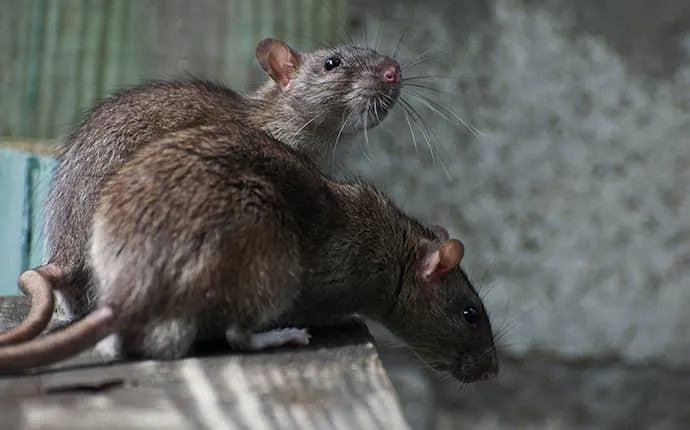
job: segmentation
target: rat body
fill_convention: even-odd
[[[325,175],[306,155],[239,121],[213,126],[202,126],[172,133],[145,146],[134,154],[103,185],[92,220],[89,262],[95,281],[96,310],[66,329],[14,346],[0,348],[0,370],[9,371],[47,364],[78,352],[101,339],[100,353],[159,359],[176,359],[187,355],[195,338],[225,336],[230,344],[241,349],[256,349],[288,343],[308,344],[308,332],[290,327],[317,324],[355,313],[380,321],[434,368],[466,382],[492,378],[499,370],[489,319],[482,302],[459,264],[465,248],[442,228],[429,228],[402,212],[387,196],[361,181],[337,181]]]
[[[58,157],[54,179],[46,204],[47,265],[39,269],[64,272],[63,278],[53,280],[60,314],[69,321],[92,310],[95,296],[94,282],[87,264],[88,242],[92,216],[104,182],[138,151],[167,133],[205,124],[219,124],[240,120],[248,127],[265,131],[277,139],[305,153],[323,168],[328,169],[336,142],[342,137],[352,135],[377,125],[394,105],[399,95],[401,80],[399,64],[393,59],[366,48],[348,45],[306,53],[298,53],[282,41],[267,39],[257,44],[256,57],[270,78],[254,93],[244,96],[219,84],[195,79],[179,81],[152,82],[119,92],[97,104],[87,115],[83,123],[71,134]],[[6,334],[8,339],[27,338],[26,327],[22,326]],[[32,335],[42,327],[34,322]]]

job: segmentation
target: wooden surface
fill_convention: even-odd
[[[308,347],[281,348],[261,353],[229,354],[221,344],[200,345],[194,358],[171,362],[146,361],[118,363],[102,363],[89,352],[49,369],[29,375],[0,378],[0,429],[17,430],[40,429],[46,430],[143,429],[184,429],[243,430],[247,429],[344,430],[409,430],[389,380],[381,364],[365,324],[355,320],[342,325],[312,331],[314,343]],[[23,297],[0,297],[0,330],[15,324],[28,312],[28,300]]]

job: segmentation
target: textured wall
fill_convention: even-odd
[[[403,56],[412,61],[432,49],[444,53],[407,72],[407,76],[444,75],[434,80],[441,93],[424,92],[481,131],[476,133],[426,111],[426,126],[435,133],[433,161],[420,132],[415,146],[402,111],[391,117],[364,148],[351,151],[349,162],[352,171],[373,179],[416,216],[444,224],[467,244],[466,266],[482,289],[496,326],[503,331],[503,372],[497,381],[464,389],[436,380],[418,369],[416,362],[388,347],[387,337],[377,330],[383,356],[411,421],[417,429],[517,429],[690,429],[690,218],[690,3],[683,0],[595,0],[577,1],[446,0],[381,2],[359,1],[361,34],[391,50],[404,30]]]
[[[690,63],[686,62],[690,46],[690,7],[683,2],[661,2],[652,9],[642,7],[647,2],[530,2],[529,7],[510,0],[437,2],[398,1],[395,8],[366,6],[368,38],[381,34],[381,40],[394,44],[403,30],[408,29],[403,52],[411,60],[431,48],[453,51],[416,68],[407,75],[438,74],[437,86],[452,98],[426,92],[482,132],[477,136],[439,116],[425,123],[439,137],[431,142],[436,154],[434,162],[420,134],[416,152],[401,110],[373,138],[366,151],[352,150],[352,169],[376,180],[413,213],[445,224],[467,244],[467,267],[487,292],[486,298],[498,327],[508,327],[509,350],[517,355],[538,349],[567,357],[620,356],[630,361],[649,360],[690,364],[690,114]],[[411,29],[412,20],[429,24]]]

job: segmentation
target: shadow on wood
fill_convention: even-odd
[[[397,396],[382,366],[366,325],[357,319],[339,325],[312,330],[313,344],[308,347],[285,347],[259,353],[231,354],[218,344],[201,345],[199,353],[188,359],[166,362],[147,361],[110,363],[101,361],[90,351],[40,372],[19,376],[0,378],[0,413],[4,427],[15,430],[116,428],[121,429],[283,429],[318,430],[325,429],[396,430],[409,429],[399,405]],[[25,297],[0,297],[0,331],[15,325],[28,313],[30,301]]]

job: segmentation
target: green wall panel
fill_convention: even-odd
[[[346,38],[347,0],[205,0],[200,2],[185,0],[119,0],[115,2],[99,0],[0,0],[0,140],[11,138],[21,141],[60,140],[77,124],[86,108],[115,89],[153,78],[173,78],[189,74],[222,80],[239,91],[249,90],[264,75],[253,56],[256,43],[266,37],[282,38],[299,49],[309,50],[323,44],[333,44]],[[0,146],[0,294],[17,294],[16,278],[22,269],[41,264],[43,203],[54,163],[51,157]]]

